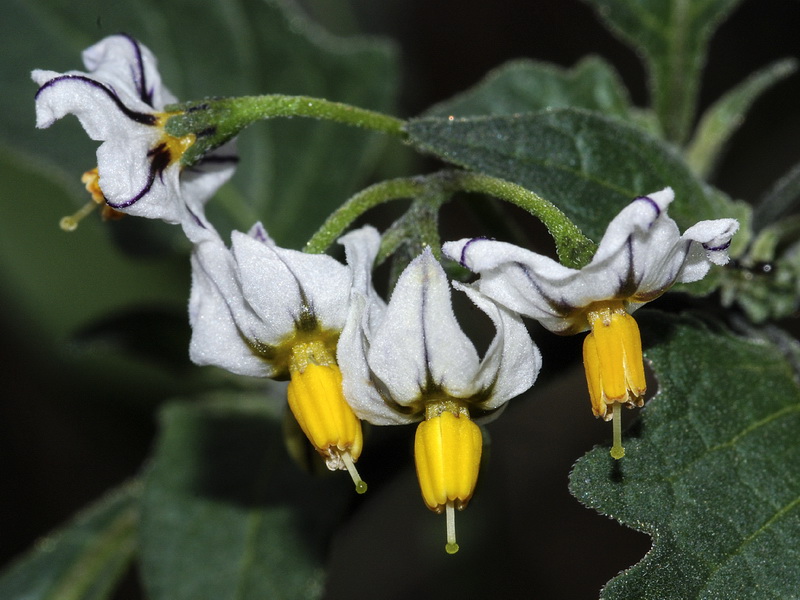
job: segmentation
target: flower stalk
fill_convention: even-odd
[[[519,185],[497,178],[482,174],[458,170],[445,170],[426,176],[393,179],[375,184],[354,195],[333,212],[307,243],[304,251],[312,253],[323,253],[356,219],[368,210],[388,201],[412,198],[417,199],[427,195],[441,204],[441,195],[451,196],[458,192],[482,193],[511,203],[525,210],[542,221],[554,239],[559,258],[565,266],[579,268],[589,263],[597,247],[565,214],[549,201]]]
[[[234,137],[245,128],[257,121],[279,117],[305,117],[336,122],[383,133],[402,139],[406,137],[403,120],[378,112],[316,97],[270,94],[266,95],[208,99],[171,105],[166,109],[175,113],[166,120],[165,131],[178,139],[192,134],[197,137],[196,142],[181,156],[183,166],[191,166],[210,151],[220,146]]]

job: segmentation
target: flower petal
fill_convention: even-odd
[[[189,307],[189,313],[192,335],[190,346],[190,358],[198,365],[215,365],[237,374],[262,377],[276,376],[276,371],[270,364],[255,354],[247,340],[256,340],[261,327],[259,320],[245,303],[237,277],[237,270],[233,257],[219,236],[209,238],[195,246],[192,256],[192,286]]]
[[[82,55],[84,64],[94,78],[111,86],[131,108],[142,110],[161,110],[165,105],[176,102],[176,98],[163,86],[157,67],[156,58],[148,48],[133,38],[125,34],[118,34],[107,37],[84,51]]]
[[[168,222],[177,223],[181,218],[180,204],[181,196],[179,188],[180,164],[176,163],[164,165],[166,158],[154,156],[152,148],[153,136],[137,136],[130,138],[114,138],[101,144],[97,151],[98,169],[100,176],[100,186],[109,206],[133,215],[151,218],[160,218]]]
[[[511,310],[538,320],[551,331],[561,331],[573,326],[566,320],[583,298],[565,297],[565,293],[572,291],[587,292],[584,288],[576,287],[575,283],[580,277],[580,271],[568,268],[545,256],[537,254],[512,244],[480,238],[473,238],[443,244],[443,253],[481,275],[476,287],[483,293]],[[605,280],[605,286],[610,288],[609,282]]]
[[[527,330],[519,315],[499,305],[473,287],[454,282],[452,286],[468,295],[475,305],[490,317],[494,324],[496,333],[481,362],[476,381],[477,386],[489,394],[478,406],[483,409],[492,410],[497,409],[511,399],[524,392],[532,386],[538,376],[542,363],[541,354],[537,346],[533,343]]]
[[[446,393],[454,397],[466,398],[476,394],[475,378],[479,367],[477,351],[461,329],[453,313],[447,276],[428,248],[423,253],[408,265],[398,280],[384,318],[374,335],[367,359],[373,372],[386,387],[393,401],[405,407],[418,402],[424,394]]]
[[[352,281],[348,316],[337,345],[337,359],[342,373],[344,395],[348,403],[359,418],[375,425],[388,425],[403,424],[418,420],[418,416],[410,412],[404,412],[397,406],[387,400],[377,388],[366,358],[372,341],[372,333],[377,327],[385,313],[386,305],[372,286],[372,265],[379,248],[380,238],[376,230],[370,227],[365,227],[341,237],[339,241],[345,246],[348,265],[351,269]]]
[[[482,275],[477,285],[480,291],[514,311],[537,320],[546,328],[557,333],[575,333],[589,327],[582,310],[596,301],[622,300],[631,311],[662,294],[678,280],[693,281],[705,275],[709,267],[709,260],[721,262],[726,260],[727,245],[737,226],[735,220],[725,219],[697,224],[681,237],[677,225],[665,212],[675,196],[670,187],[657,192],[635,199],[611,221],[592,261],[579,271],[567,268],[548,258],[511,245],[478,238],[443,245],[443,253]]]
[[[131,110],[113,89],[101,82],[79,72],[70,72],[61,74],[50,71],[34,70],[32,74],[32,79],[40,85],[35,97],[36,102],[37,128],[48,128],[54,121],[63,117],[67,114],[75,114],[91,139],[100,141],[114,138],[135,137],[142,133],[143,128],[150,129],[155,122],[155,117],[149,112],[142,112]]]
[[[294,332],[301,320],[312,316],[318,328],[341,331],[346,319],[349,294],[350,274],[346,267],[328,255],[313,255],[278,247],[271,243],[265,243],[239,232],[232,232],[232,249],[236,262],[244,298],[264,324],[259,339],[266,344],[274,344]]]

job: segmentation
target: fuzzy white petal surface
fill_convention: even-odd
[[[173,103],[177,100],[163,85],[157,66],[157,60],[149,48],[127,35],[120,34],[107,37],[83,51],[82,56],[84,64],[93,77],[110,85],[129,102],[139,101],[152,109],[160,110],[167,104]]]
[[[306,309],[316,318],[318,326],[326,329],[341,330],[346,320],[349,295],[350,277],[348,268],[327,255],[313,255],[283,248],[256,240],[241,232],[232,232],[232,249],[236,261],[243,294],[247,302],[259,316],[264,324],[265,335],[273,341],[267,343],[277,343],[281,338],[294,332],[295,326]]]
[[[156,171],[148,155],[153,142],[152,136],[137,136],[129,139],[113,138],[101,144],[97,151],[98,171],[100,176],[99,185],[110,206],[132,215],[150,218],[159,218],[171,223],[179,223],[182,215],[179,205],[181,199],[180,188],[180,166],[177,162],[169,165],[161,172]]]
[[[678,280],[693,281],[702,278],[710,267],[710,261],[722,264],[727,260],[727,246],[738,225],[734,219],[724,219],[699,223],[681,236],[678,227],[666,212],[675,195],[670,187],[657,192],[635,199],[611,221],[592,261],[580,270],[569,269],[544,256],[508,244],[478,238],[445,244],[443,249],[445,254],[481,275],[477,285],[480,291],[512,310],[535,319],[550,331],[574,333],[589,326],[580,312],[594,301],[624,300],[631,311],[661,295]]]
[[[409,423],[419,418],[412,415],[407,415],[393,409],[385,400],[377,388],[367,361],[367,356],[372,340],[372,331],[378,327],[386,310],[386,304],[375,291],[372,282],[372,266],[380,246],[380,236],[374,228],[368,226],[349,233],[338,240],[344,245],[348,264],[351,270],[352,283],[348,315],[337,346],[337,361],[342,372],[344,397],[359,418],[375,425],[392,425]]]
[[[36,125],[40,128],[49,127],[56,120],[68,114],[75,114],[91,139],[100,141],[117,137],[134,137],[142,133],[143,129],[153,129],[152,127],[135,121],[123,112],[113,98],[113,94],[103,83],[83,78],[83,74],[76,72],[61,74],[38,70],[32,72],[32,78],[38,83],[43,77],[43,73],[56,75],[43,82],[36,96]]]
[[[467,294],[473,303],[491,319],[496,329],[496,333],[480,364],[476,380],[478,389],[490,391],[489,396],[478,406],[487,410],[494,410],[527,390],[534,384],[541,368],[542,361],[539,349],[533,342],[520,316],[496,303],[473,287],[454,282],[453,286]]]
[[[255,355],[244,339],[254,339],[259,326],[251,312],[244,302],[236,276],[236,269],[229,251],[221,240],[208,240],[196,246],[192,258],[192,286],[189,309],[192,336],[190,344],[190,357],[196,363],[202,365],[215,365],[241,375],[269,377],[275,373],[273,367]]]
[[[208,155],[198,163],[192,166],[181,170],[180,185],[181,195],[195,212],[201,211],[206,202],[215,194],[217,190],[232,177],[238,164],[238,158],[235,142],[231,141]]]
[[[423,253],[408,265],[397,282],[383,320],[374,335],[368,357],[368,362],[374,373],[383,383],[394,401],[403,406],[414,404],[431,385],[454,397],[471,397],[476,391],[475,379],[479,363],[476,350],[457,322],[452,309],[449,284],[443,269],[427,248]]]

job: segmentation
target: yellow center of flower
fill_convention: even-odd
[[[452,554],[458,551],[455,533],[455,509],[461,510],[466,507],[474,491],[478,476],[482,447],[482,437],[480,429],[470,418],[466,403],[455,400],[443,400],[426,404],[426,418],[418,427],[415,439],[415,460],[418,479],[424,501],[429,508],[437,513],[447,512],[447,552]]]
[[[614,444],[611,451],[614,458],[620,458],[625,454],[621,442],[620,414],[619,407],[624,404],[630,407],[642,405],[646,386],[639,329],[634,319],[625,309],[621,300],[594,304],[586,313],[591,330],[584,341],[583,356],[592,409],[595,416],[614,421]],[[607,411],[611,404],[613,411]]]
[[[196,134],[191,134],[181,137],[175,137],[166,133],[164,130],[167,122],[170,118],[183,113],[179,112],[174,112],[170,113],[160,113],[156,114],[156,120],[154,125],[162,129],[163,134],[157,148],[169,155],[169,165],[180,160],[183,155],[196,141]]]
[[[333,356],[322,341],[311,341],[296,344],[292,347],[289,364],[290,380],[287,392],[289,406],[298,423],[308,439],[325,460],[329,469],[347,469],[355,484],[357,493],[365,493],[367,486],[360,477],[354,465],[361,453],[363,443],[361,423],[343,397],[342,376]]]

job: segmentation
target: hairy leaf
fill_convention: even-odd
[[[783,599],[796,597],[800,586],[800,484],[796,466],[800,460],[800,392],[797,367],[798,343],[777,335],[778,345],[768,335],[752,339],[737,337],[720,327],[691,318],[670,317],[659,313],[640,314],[647,359],[653,362],[659,391],[642,411],[640,422],[625,436],[626,458],[614,462],[606,448],[596,448],[576,463],[570,478],[571,491],[581,502],[653,537],[653,548],[641,562],[608,583],[601,596],[606,599],[721,598]]]
[[[611,29],[635,48],[644,58],[649,72],[654,106],[667,139],[677,143],[683,143],[692,124],[702,69],[705,64],[708,41],[718,24],[740,0],[585,0],[594,7]]]
[[[691,172],[679,156],[671,147],[636,128],[596,113],[572,109],[557,109],[530,114],[448,120],[428,118],[411,121],[407,127],[412,144],[449,162],[522,185],[555,204],[592,239],[599,240],[610,220],[634,197],[672,186],[677,199],[670,208],[670,214],[683,229],[703,219],[746,215],[745,209],[733,204],[720,193],[706,188]]]

